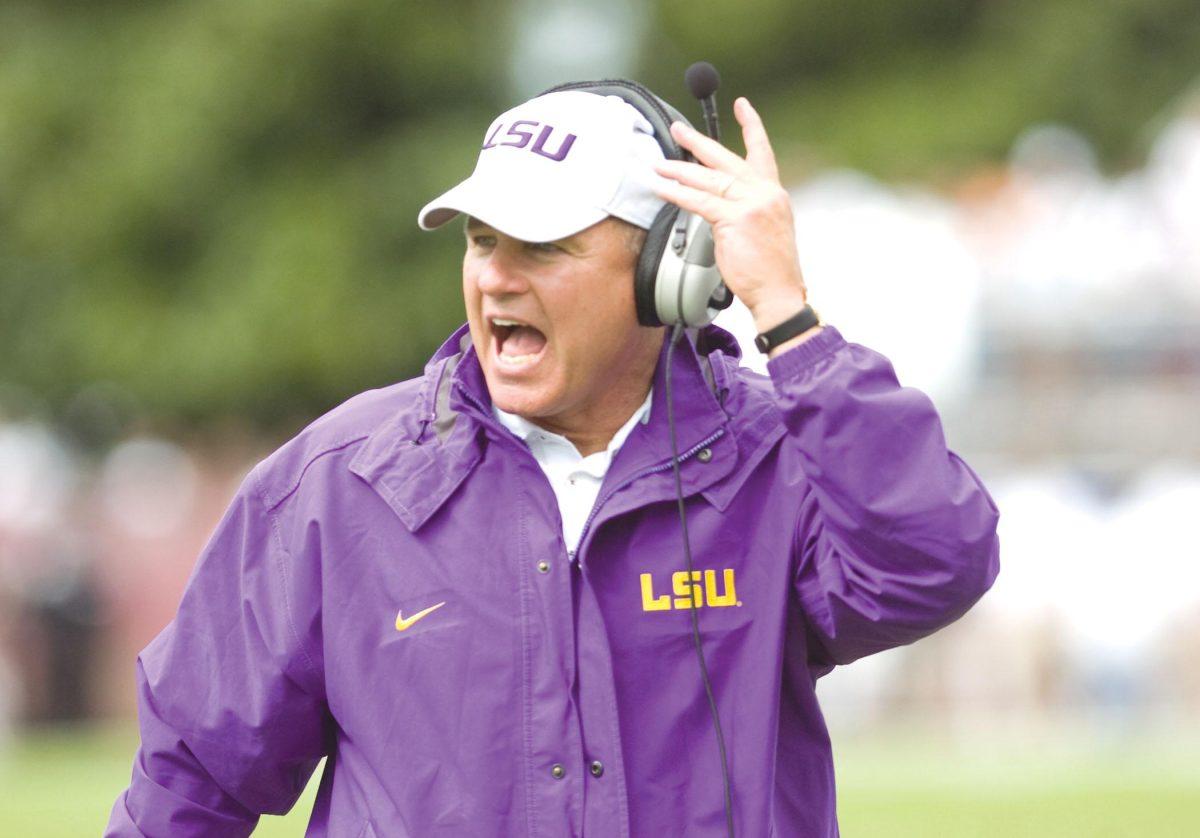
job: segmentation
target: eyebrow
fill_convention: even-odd
[[[495,230],[491,226],[471,216],[467,216],[463,226],[464,234],[469,234],[476,231],[483,230]],[[537,244],[554,244],[562,246],[568,246],[573,243],[575,236],[572,235],[559,239],[552,240],[547,242],[537,242]],[[532,245],[535,242],[525,242]]]

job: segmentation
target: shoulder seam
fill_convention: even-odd
[[[318,459],[369,437],[370,431],[359,431],[348,438],[329,443],[308,457],[296,476],[278,496],[270,497],[260,491],[260,498],[268,511],[274,510],[298,489],[307,471]]]

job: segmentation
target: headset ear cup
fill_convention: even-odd
[[[637,262],[635,273],[635,301],[639,325],[651,327],[665,325],[659,316],[656,303],[656,284],[662,256],[670,240],[679,210],[676,205],[668,203],[658,213],[649,229]]]

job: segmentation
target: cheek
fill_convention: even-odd
[[[569,325],[564,324],[564,350],[578,370],[593,368],[608,371],[616,364],[620,363],[637,341],[637,323],[631,295],[627,301],[618,295],[614,295],[610,292],[603,297],[595,296],[588,300],[577,300],[571,308]]]
[[[474,293],[476,285],[474,275],[469,257],[464,257],[462,265],[462,286],[464,298],[469,303]]]
[[[469,318],[474,318],[481,309],[482,295],[478,287],[477,278],[477,272],[469,260],[464,259],[462,274],[462,289],[464,302]]]
[[[622,276],[618,281],[616,286],[610,285],[602,290],[602,295],[598,292],[588,315],[588,321],[597,325],[602,325],[611,336],[626,335],[637,328],[636,311],[632,286],[632,279]]]
[[[462,288],[465,312],[472,339],[481,358],[483,357],[483,347],[480,342],[484,340],[485,331],[482,319],[482,296],[478,289],[473,273],[469,271],[464,261]]]

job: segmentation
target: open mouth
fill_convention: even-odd
[[[546,337],[539,329],[521,321],[505,318],[493,317],[489,319],[495,339],[494,345],[497,359],[503,366],[515,370],[530,366],[540,357],[547,343]]]

